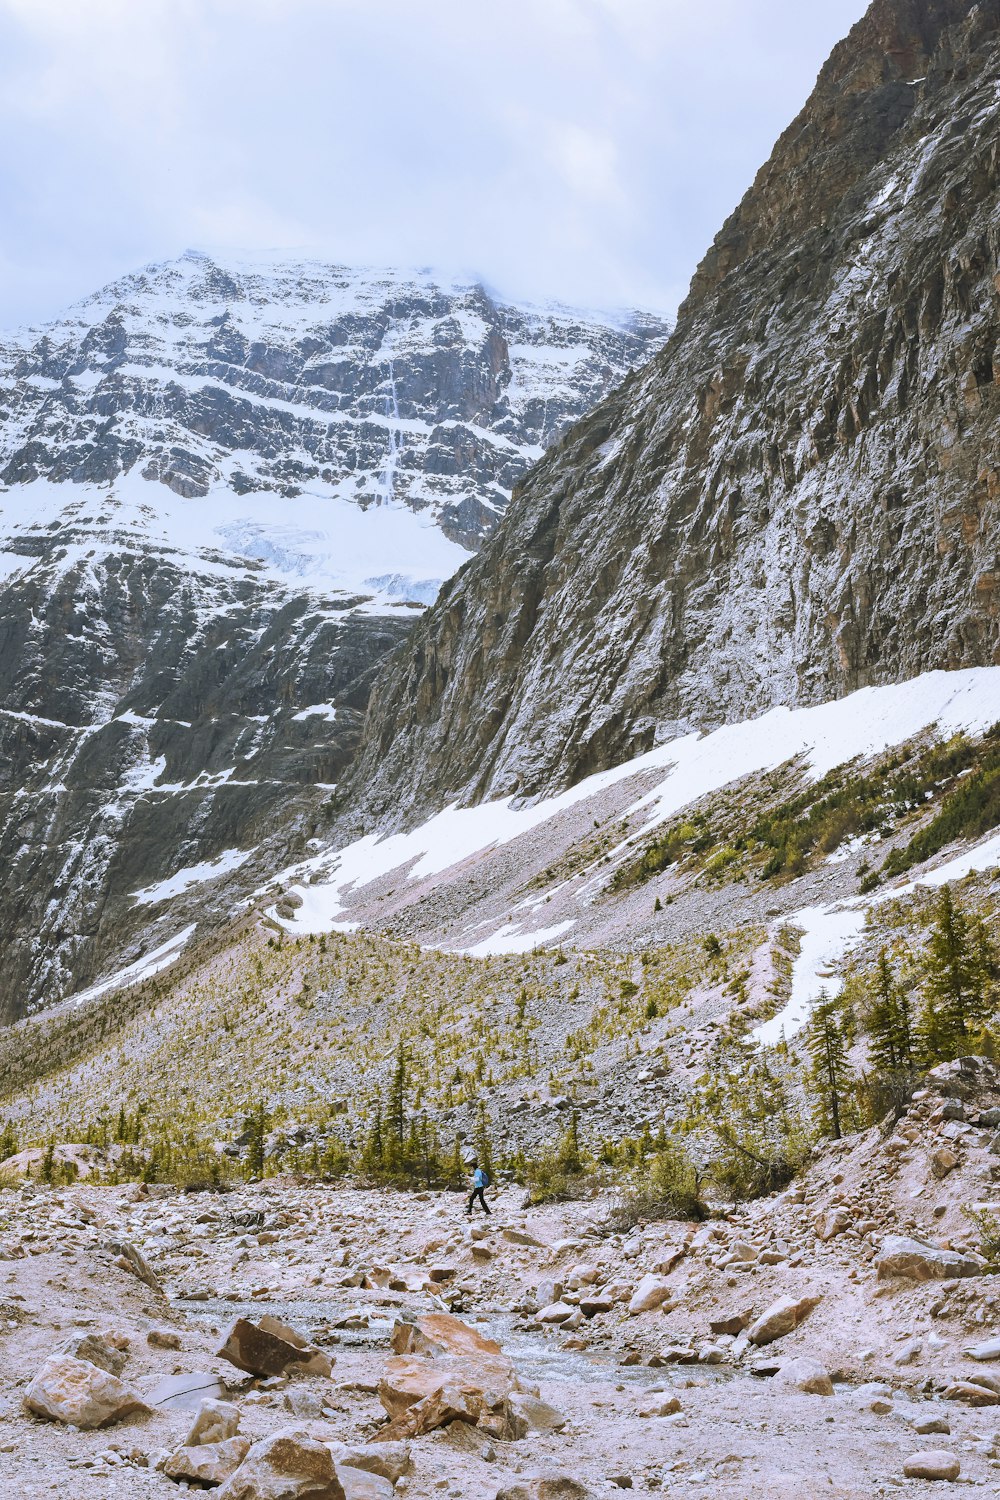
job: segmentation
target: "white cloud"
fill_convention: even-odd
[[[593,301],[675,302],[701,253],[806,95],[829,48],[864,9],[864,0],[829,0],[820,8],[793,0],[561,0],[512,0],[500,7],[461,0],[132,0],[0,0],[0,192],[7,210],[0,222],[0,323],[44,314],[134,264],[210,240],[215,246],[306,245],[349,259],[462,265],[521,292],[552,292]]]

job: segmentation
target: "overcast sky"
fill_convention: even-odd
[[[301,248],[350,262],[436,266],[479,273],[510,294],[673,310],[700,256],[803,101],[832,46],[867,9],[864,0],[404,0],[0,0],[0,326],[42,319],[124,271],[187,248]]]

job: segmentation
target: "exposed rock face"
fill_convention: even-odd
[[[1000,564],[997,557],[1000,289],[997,201],[1000,182],[1000,0],[878,0],[824,66],[814,93],[700,266],[667,348],[571,431],[531,472],[495,536],[448,587],[377,685],[356,775],[374,810],[395,814],[404,785],[410,807],[558,787],[623,759],[682,727],[741,718],[778,703],[809,703],[932,668],[991,663],[1000,653]]]
[[[188,500],[226,489],[241,497],[267,492],[272,502],[264,513],[247,501],[223,521],[222,539],[230,551],[260,558],[280,549],[297,517],[290,500],[323,494],[365,507],[396,502],[427,514],[469,550],[493,529],[513,486],[548,444],[660,344],[668,330],[662,320],[635,312],[616,321],[558,306],[507,305],[476,282],[439,279],[429,272],[363,271],[313,260],[228,257],[225,265],[194,251],[176,260],[151,266],[111,284],[47,327],[10,338],[3,352],[5,424],[0,479],[9,486],[37,480],[111,485],[133,470]]]
[[[562,310],[502,306],[481,287],[311,263],[220,264],[192,253],[116,282],[52,325],[0,341],[0,945],[4,950],[0,1021],[59,998],[184,928],[191,919],[161,882],[194,869],[199,913],[222,901],[234,858],[255,849],[260,872],[281,862],[263,847],[304,837],[353,756],[373,675],[447,577],[495,524],[515,483],[548,443],[663,340],[664,324],[637,316],[620,324]],[[149,924],[166,916],[171,923],[148,942]]]

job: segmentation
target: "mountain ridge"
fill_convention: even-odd
[[[0,341],[0,888],[0,940],[5,946],[0,1015],[12,1016],[66,993],[168,936],[134,895],[235,849],[253,855],[242,875],[252,883],[283,862],[312,832],[353,754],[371,681],[381,662],[506,506],[510,486],[567,420],[618,378],[663,328],[654,318],[629,329],[559,311],[500,307],[477,285],[442,288],[431,278],[256,258],[247,269],[191,255],[119,279],[52,324]],[[243,889],[232,871],[211,885],[205,920]]]

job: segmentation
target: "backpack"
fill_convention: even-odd
[[[481,1180],[480,1184],[481,1188],[485,1189],[491,1185],[491,1179],[488,1171],[484,1168],[478,1168],[478,1174]]]

